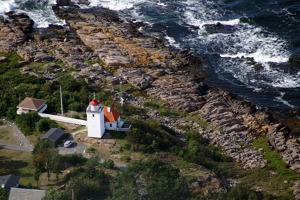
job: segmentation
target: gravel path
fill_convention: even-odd
[[[25,151],[29,151],[29,152],[33,150],[33,145],[29,143],[29,142],[24,135],[20,130],[15,124],[8,121],[4,119],[1,119],[2,122],[12,127],[13,131],[13,132],[12,136],[17,138],[19,143],[19,145],[12,144],[6,143],[0,143],[0,148],[10,149],[14,150]]]

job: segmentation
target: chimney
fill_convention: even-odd
[[[110,112],[111,112],[111,107],[107,107],[107,111]]]

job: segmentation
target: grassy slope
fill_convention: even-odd
[[[270,150],[267,138],[263,137],[254,141],[253,147],[257,149],[262,147],[264,152],[263,155],[265,159],[267,159],[268,163],[264,168],[241,171],[241,180],[249,184],[254,185],[260,188],[264,191],[267,191],[277,197],[279,197],[282,199],[294,199],[291,188],[296,180],[299,180],[298,176],[295,172],[288,168],[282,159],[280,154],[274,150]]]
[[[33,176],[34,172],[34,168],[31,164],[31,153],[29,152],[16,151],[14,150],[0,149],[0,175],[13,174],[14,174],[20,177],[20,184],[26,187],[29,183],[34,184],[35,182]]]

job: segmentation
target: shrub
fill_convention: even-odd
[[[114,169],[115,167],[114,161],[109,159],[107,161],[106,159],[103,163],[103,166],[108,169]]]
[[[33,112],[29,113],[24,113],[16,117],[16,122],[18,126],[25,135],[32,135],[36,129],[36,122],[38,122],[41,118],[36,112]]]
[[[66,154],[68,155],[63,155],[62,161],[65,162],[69,163],[73,165],[84,165],[87,161],[88,159],[84,157],[80,154]]]
[[[132,127],[127,133],[127,140],[132,143],[134,144],[138,144],[139,145],[135,147],[142,148],[143,151],[150,152],[155,152],[155,151],[168,149],[170,147],[175,145],[175,141],[173,137],[174,132],[169,128],[165,126],[154,120],[143,121],[137,120],[133,122]]]
[[[97,150],[93,147],[89,147],[86,149],[86,153],[90,153],[94,154],[96,151]]]
[[[123,156],[119,159],[122,161],[126,162],[127,163],[131,161],[131,157],[126,155],[124,156]]]

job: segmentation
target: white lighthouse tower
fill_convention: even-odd
[[[89,104],[86,111],[87,115],[87,121],[88,135],[89,137],[98,138],[102,138],[102,135],[103,137],[105,131],[104,120],[104,107],[100,105],[95,96]]]

